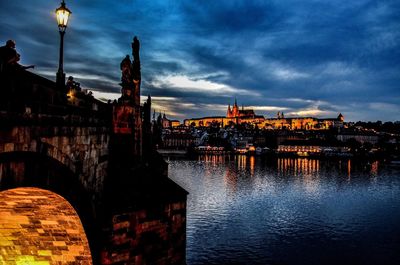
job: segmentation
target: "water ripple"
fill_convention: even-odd
[[[310,159],[278,159],[266,160],[257,158],[241,157],[240,158],[218,159],[219,163],[211,163],[205,160],[191,161],[178,160],[169,162],[170,177],[189,191],[187,218],[187,260],[189,265],[208,264],[400,264],[400,169],[365,165],[347,161],[321,161]]]

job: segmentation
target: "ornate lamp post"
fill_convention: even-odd
[[[64,88],[65,86],[65,74],[63,71],[63,48],[64,36],[68,21],[70,14],[71,16],[71,12],[66,6],[64,0],[62,0],[61,5],[60,7],[55,10],[57,19],[58,29],[59,27],[60,39],[59,61],[59,66],[58,71],[56,77],[56,83],[58,88]]]

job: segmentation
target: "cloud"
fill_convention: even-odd
[[[227,85],[210,81],[203,79],[192,79],[187,76],[183,75],[176,75],[174,76],[169,76],[157,77],[151,84],[154,88],[158,88],[176,90],[180,92],[193,92],[211,95],[229,96],[236,95],[247,95],[254,96],[261,95],[257,92],[253,92],[248,90],[235,88]]]
[[[93,1],[71,1],[66,3],[73,13],[65,37],[64,69],[67,76],[72,75],[85,88],[101,93],[102,97],[116,97],[120,92],[120,73],[119,64],[126,54],[131,54],[131,42],[134,35],[138,35],[141,42],[142,84],[142,95],[152,94],[157,109],[163,109],[172,117],[196,117],[225,114],[226,107],[236,96],[241,105],[252,106],[260,112],[274,112],[279,109],[297,115],[329,115],[341,112],[351,120],[393,120],[400,119],[395,111],[400,105],[400,38],[399,25],[400,1],[372,1],[368,0],[350,1],[340,0],[324,1],[306,0],[302,1],[286,0],[261,1],[257,0],[207,1],[121,0],[112,4],[105,0]],[[60,2],[40,0],[29,6],[22,0],[0,1],[0,43],[12,38],[17,41],[17,49],[22,57],[21,64],[35,64],[35,72],[54,80],[58,65],[59,36],[53,12]]]
[[[380,111],[384,110],[387,112],[393,112],[391,113],[396,114],[400,113],[400,106],[396,104],[387,103],[381,102],[371,102],[373,103],[369,103],[369,107],[371,110]]]
[[[360,74],[362,70],[356,66],[353,66],[347,63],[338,61],[339,62],[331,61],[322,66],[322,69],[320,70],[320,74],[324,76],[342,77],[347,76],[352,76]]]
[[[309,75],[305,73],[298,72],[290,69],[278,68],[279,69],[274,69],[272,73],[277,79],[284,80],[291,80],[296,79],[309,77]]]
[[[281,111],[289,109],[286,107],[270,106],[247,106],[245,107],[251,109],[255,110],[270,111]]]
[[[111,100],[111,101],[116,100],[121,97],[121,93],[103,92],[95,90],[90,90],[93,92],[93,96],[96,97],[96,98],[106,102],[106,101]]]
[[[324,116],[337,117],[333,115],[335,115],[336,114],[329,111],[320,110],[318,109],[307,109],[301,110],[301,109],[299,110],[290,112],[285,115],[288,117],[294,116],[297,117],[320,117]]]

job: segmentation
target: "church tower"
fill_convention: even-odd
[[[337,118],[340,122],[344,122],[344,116],[340,113],[338,117]]]
[[[229,103],[227,112],[226,116],[227,118],[231,118],[232,114],[232,111]]]
[[[234,117],[238,117],[239,115],[239,109],[237,103],[236,97],[235,96],[235,101],[232,111],[232,116]]]

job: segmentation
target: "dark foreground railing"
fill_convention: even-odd
[[[10,122],[48,122],[73,123],[95,123],[98,125],[110,125],[112,117],[112,105],[99,101],[92,96],[84,93],[79,93],[79,105],[70,102],[66,92],[56,87],[56,83],[43,77],[22,69],[12,69],[0,74],[0,118],[6,119]]]

